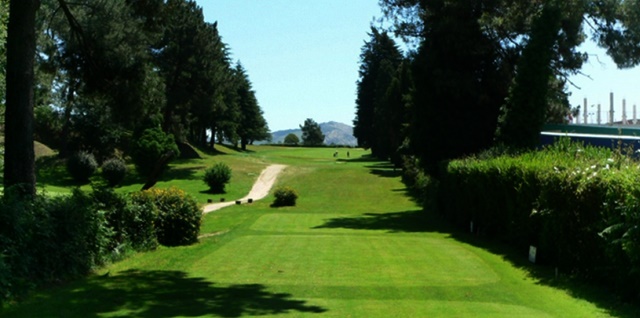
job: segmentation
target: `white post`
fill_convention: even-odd
[[[635,126],[637,123],[636,109],[636,105],[634,103],[633,108],[633,120],[632,122]]]
[[[614,96],[613,92],[610,92],[610,104],[609,121],[609,125],[611,125],[613,124],[614,114]]]
[[[628,124],[627,122],[626,105],[626,101],[624,98],[622,101],[622,125],[626,125]]]
[[[588,113],[587,102],[587,98],[584,98],[583,103],[583,112],[584,124],[588,124]]]
[[[601,123],[601,104],[598,104],[597,107],[597,124],[600,125]]]

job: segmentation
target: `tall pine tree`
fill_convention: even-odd
[[[384,99],[388,88],[403,58],[402,54],[396,44],[387,33],[372,27],[369,41],[363,46],[360,58],[359,80],[357,84],[356,117],[354,121],[354,135],[358,140],[358,145],[367,148],[371,148],[373,156],[388,157],[389,153],[384,135],[387,132],[385,128],[385,117],[388,113]]]

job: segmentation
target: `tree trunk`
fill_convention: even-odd
[[[34,64],[36,44],[35,21],[36,13],[40,4],[40,0],[11,0],[7,42],[6,93],[5,131],[4,184],[5,188],[16,185],[20,185],[22,194],[29,195],[35,194],[35,160],[33,136],[34,106]]]

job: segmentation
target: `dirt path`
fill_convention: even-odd
[[[271,165],[264,169],[254,184],[248,195],[238,200],[241,201],[247,201],[248,199],[257,200],[261,199],[267,196],[271,188],[275,182],[280,172],[286,168],[286,165],[279,165]],[[207,213],[229,206],[236,204],[234,200],[229,202],[213,203],[204,206],[203,212]]]

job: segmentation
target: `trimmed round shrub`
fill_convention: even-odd
[[[126,163],[125,165],[124,161],[118,158],[113,158],[105,161],[102,166],[102,175],[107,182],[109,186],[113,187],[120,183],[124,178],[126,174],[127,170]]]
[[[297,192],[293,189],[285,186],[286,187],[280,187],[276,189],[274,193],[275,199],[272,206],[276,207],[289,206],[295,206],[298,196]]]
[[[67,161],[67,170],[73,179],[78,182],[88,182],[90,177],[94,174],[98,167],[98,164],[93,154],[84,151],[80,151],[71,156]]]
[[[203,179],[205,183],[209,186],[211,192],[216,193],[224,193],[225,185],[231,180],[232,171],[230,167],[224,163],[219,162],[205,171],[205,174]]]
[[[154,188],[144,191],[138,195],[143,197],[148,196],[141,199],[152,201],[157,210],[157,217],[155,221],[155,229],[159,243],[166,246],[172,246],[189,245],[197,242],[201,223],[202,212],[194,198],[188,195],[182,190],[173,187],[168,189],[158,189]]]
[[[175,159],[180,153],[172,134],[166,134],[159,128],[151,128],[143,131],[142,135],[133,143],[133,149],[131,155],[136,169],[139,174],[144,177],[147,177],[152,174],[159,161],[165,154],[173,153]],[[166,168],[166,164],[165,166],[160,168]]]

